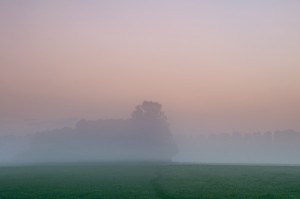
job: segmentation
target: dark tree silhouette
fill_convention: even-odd
[[[155,120],[166,121],[166,118],[164,114],[165,113],[161,111],[162,105],[156,102],[149,101],[145,101],[140,105],[136,106],[136,110],[132,113],[132,118],[135,119],[140,119]]]
[[[140,150],[144,150],[145,156],[158,161],[169,161],[177,152],[177,146],[174,140],[170,131],[168,121],[167,123],[167,118],[162,110],[162,105],[156,102],[149,101],[145,101],[140,105],[136,106],[136,110],[132,114],[132,126],[134,127],[135,137],[141,139],[137,142],[140,146]]]
[[[81,120],[77,123],[75,128],[66,128],[37,133],[32,137],[31,147],[24,157],[24,159],[29,158],[29,161],[57,162],[74,161],[163,161],[170,161],[177,151],[177,146],[174,141],[165,115],[162,110],[162,105],[158,103],[150,101],[145,101],[140,105],[136,106],[131,118],[127,119],[113,119],[97,120],[93,121],[89,120]]]

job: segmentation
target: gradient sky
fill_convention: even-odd
[[[65,125],[72,125],[77,119],[84,118],[91,119],[128,117],[135,106],[145,100],[153,100],[162,103],[174,130],[179,133],[198,133],[242,131],[261,131],[292,128],[300,131],[300,1],[296,0],[222,0],[184,1],[92,1],[34,1],[0,0],[0,135],[28,133]]]

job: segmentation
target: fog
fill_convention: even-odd
[[[300,2],[296,0],[276,0],[182,1],[174,0],[154,1],[120,0],[86,1],[82,0],[42,1],[33,0],[21,1],[2,0],[0,7],[0,165],[44,164],[84,162],[149,162],[220,163],[245,164],[299,164],[300,100]]]
[[[99,162],[103,163],[112,162],[168,162],[187,163],[220,164],[300,164],[299,154],[300,150],[300,133],[293,130],[287,130],[272,132],[263,132],[245,133],[239,132],[212,134],[207,134],[201,133],[197,134],[185,132],[175,135],[170,130],[170,125],[166,116],[162,109],[162,105],[156,102],[148,101],[144,101],[141,105],[137,105],[131,116],[125,119],[79,120],[74,127],[67,127],[39,132],[24,136],[4,136],[0,137],[0,165],[7,165],[49,164],[72,163],[84,163]]]
[[[300,133],[293,130],[282,130],[284,131],[268,132],[260,133],[262,132],[246,133],[244,134],[239,132],[215,134],[205,135],[205,134],[186,136],[178,136],[177,139],[180,146],[180,151],[174,159],[175,161],[197,163],[214,163],[237,164],[300,164],[299,154],[300,150]]]

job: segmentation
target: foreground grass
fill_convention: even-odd
[[[72,166],[43,166],[21,167],[0,167],[0,199],[18,199],[22,198],[39,199],[44,199],[67,198],[73,199],[80,198],[111,198],[115,199],[138,198],[197,198],[212,199],[216,198],[241,199],[248,198],[255,199],[300,198],[300,167],[276,166],[233,166],[211,165],[116,165],[74,165]]]

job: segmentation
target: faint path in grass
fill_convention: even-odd
[[[162,173],[160,169],[161,168],[157,168],[157,170],[154,178],[151,179],[150,182],[151,185],[158,197],[158,198],[163,199],[176,199],[176,198],[165,192],[165,191],[159,183],[159,182],[162,178]]]

